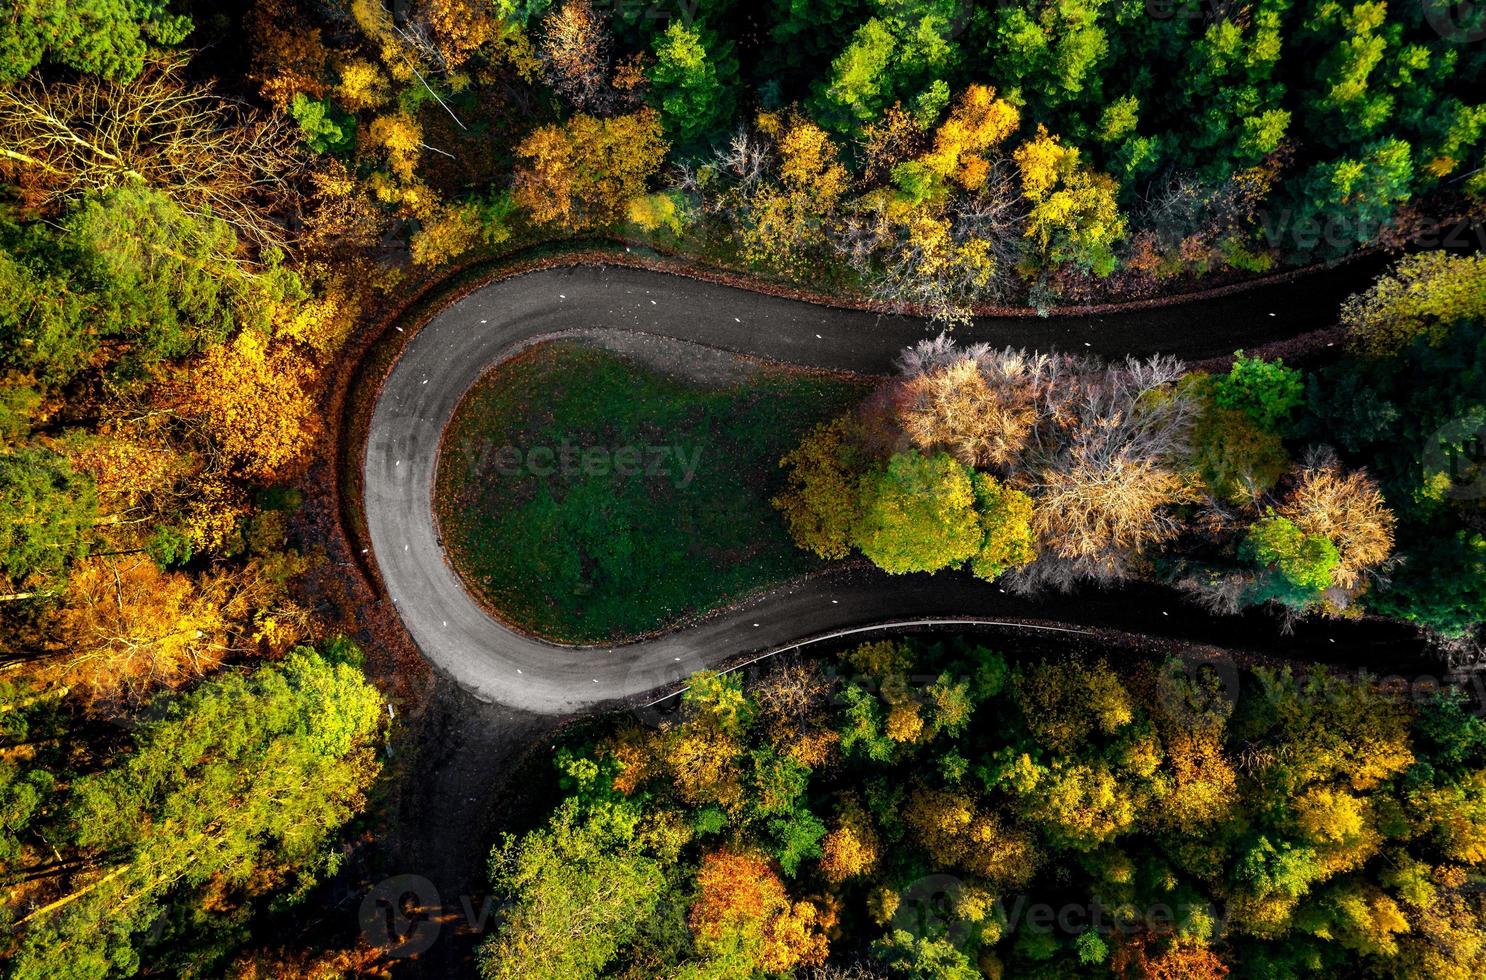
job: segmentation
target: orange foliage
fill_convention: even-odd
[[[701,949],[730,947],[735,940],[752,953],[759,968],[768,973],[785,973],[799,966],[821,965],[828,955],[828,942],[823,930],[827,916],[811,902],[791,903],[783,883],[765,858],[752,853],[721,850],[704,855],[698,873],[698,894],[687,919]]]
[[[826,880],[838,885],[848,879],[870,874],[876,868],[880,854],[880,842],[868,814],[855,798],[849,797],[842,804],[835,828],[823,839],[820,869]]]
[[[66,649],[49,672],[60,684],[83,688],[91,699],[121,691],[138,692],[156,684],[172,684],[204,673],[218,664],[226,652],[224,633],[226,627],[219,589],[209,582],[204,590],[187,574],[163,572],[147,557],[135,556],[122,560],[104,559],[82,562],[71,575],[66,604],[60,614],[61,639]]]

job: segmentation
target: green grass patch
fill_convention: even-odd
[[[500,365],[475,385],[458,406],[446,434],[436,481],[435,504],[446,549],[468,587],[509,620],[543,635],[570,642],[593,642],[632,637],[814,569],[820,563],[795,547],[768,499],[779,490],[783,474],[776,463],[812,426],[854,405],[870,387],[859,380],[779,369],[760,369],[743,381],[712,387],[674,378],[612,352],[572,343],[548,343]]]

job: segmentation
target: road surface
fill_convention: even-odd
[[[431,493],[441,434],[463,393],[490,367],[543,337],[604,328],[668,337],[803,366],[886,374],[900,349],[928,335],[925,321],[823,307],[660,273],[618,267],[580,267],[530,273],[490,284],[438,312],[409,343],[388,377],[374,409],[364,461],[364,509],[374,555],[388,593],[410,634],[432,664],[478,698],[539,713],[566,714],[621,700],[640,701],[705,666],[790,645],[805,638],[884,621],[923,618],[1017,619],[1040,625],[1099,626],[1224,646],[1247,645],[1273,653],[1389,666],[1418,646],[1412,631],[1377,623],[1312,623],[1285,637],[1263,614],[1213,620],[1166,590],[1147,586],[1028,600],[958,573],[893,577],[859,567],[790,584],[732,609],[655,638],[613,647],[559,647],[511,631],[492,618],[464,590],[437,540]],[[1167,353],[1198,361],[1331,325],[1340,299],[1363,284],[1357,269],[1343,268],[1234,295],[1147,311],[1096,316],[987,319],[957,331],[958,340],[1122,356]]]

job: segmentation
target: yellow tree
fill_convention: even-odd
[[[80,563],[69,581],[65,607],[60,612],[62,652],[45,671],[66,686],[82,688],[91,699],[122,691],[137,694],[159,684],[170,684],[201,675],[216,666],[226,653],[224,613],[219,589],[203,589],[187,574],[161,572],[149,557],[133,556],[121,559],[102,558]]]
[[[773,506],[779,510],[795,544],[823,558],[834,559],[844,558],[850,552],[850,533],[859,513],[856,472],[848,460],[850,419],[842,417],[818,426],[780,460],[780,466],[788,470],[788,489],[773,499]]]
[[[819,868],[827,881],[838,885],[849,879],[868,875],[876,868],[880,855],[880,840],[866,811],[855,796],[847,796],[840,804],[834,828],[821,840],[822,854]]]
[[[981,875],[1001,887],[1019,887],[1031,879],[1037,862],[1037,853],[1030,839],[1021,831],[1005,826],[995,815],[978,807],[975,800],[966,793],[918,787],[910,795],[903,813],[904,820],[937,863]]]
[[[825,241],[824,233],[850,183],[850,174],[839,160],[839,150],[825,131],[805,117],[792,113],[787,117],[764,112],[759,118],[759,129],[775,138],[779,156],[778,183],[763,183],[748,193],[741,203],[745,221],[738,234],[745,255],[751,262],[785,272],[802,271],[812,250]]]
[[[1057,263],[1073,262],[1101,276],[1112,272],[1116,263],[1112,246],[1126,234],[1126,223],[1116,204],[1117,184],[1111,176],[1091,170],[1083,163],[1079,149],[1065,146],[1058,137],[1049,135],[1045,127],[1039,126],[1037,136],[1018,147],[1013,156],[1020,170],[1023,196],[1031,203],[1026,232],[1027,237],[1035,239],[1045,258]]]
[[[320,427],[313,396],[315,372],[304,358],[288,347],[272,345],[260,332],[245,329],[231,342],[209,350],[191,372],[173,386],[183,412],[202,420],[226,457],[249,479],[275,480],[291,473],[304,461]]]
[[[647,180],[659,170],[668,146],[662,138],[659,113],[647,107],[631,114],[602,119],[580,113],[563,124],[540,127],[518,145],[516,155],[522,161],[515,172],[514,200],[539,224],[555,224],[572,231],[601,227],[624,218],[629,202],[645,192]]]
[[[966,190],[978,190],[985,185],[990,166],[985,154],[1009,137],[1020,126],[1020,117],[1016,108],[1004,100],[996,98],[995,89],[984,85],[970,85],[961,95],[948,117],[935,132],[933,150],[919,159],[943,179],[953,180]]]

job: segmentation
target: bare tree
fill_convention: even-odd
[[[857,272],[875,299],[893,308],[916,307],[936,322],[952,325],[969,322],[976,303],[1001,300],[1010,293],[1024,239],[1021,233],[1026,203],[1017,190],[1012,169],[1000,160],[993,164],[985,185],[975,193],[955,196],[941,203],[908,204],[888,190],[864,194],[832,229],[831,241],[837,253]]]
[[[1014,574],[1012,583],[1023,590],[1048,585],[1066,589],[1081,577],[1107,581],[1128,577],[1143,550],[1171,539],[1181,528],[1171,506],[1192,499],[1192,490],[1180,471],[1178,461],[1185,458],[1193,413],[1191,400],[1172,386],[1184,370],[1177,359],[1159,357],[1071,375],[1044,388],[1042,411],[1047,423],[1033,431],[1017,482],[1037,499],[1033,525],[1042,541],[1038,561]]]
[[[24,205],[42,211],[56,210],[77,196],[140,181],[164,191],[184,206],[199,213],[209,210],[230,223],[245,237],[259,245],[286,245],[289,237],[284,224],[293,204],[293,179],[305,166],[297,135],[281,121],[244,108],[184,79],[184,60],[158,58],[132,83],[119,84],[89,75],[52,85],[40,79],[0,91],[0,176],[19,187]]]
[[[562,6],[552,10],[543,18],[541,49],[550,84],[579,110],[600,108],[610,95],[608,82],[610,59],[609,37],[601,16],[596,13],[590,0],[567,0]]]

